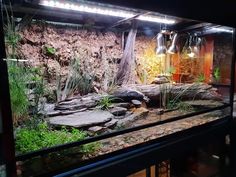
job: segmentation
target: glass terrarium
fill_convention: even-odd
[[[18,175],[27,176],[56,171],[79,164],[83,165],[104,157],[138,147],[176,133],[224,119],[230,117],[231,64],[233,52],[233,28],[165,15],[154,12],[148,12],[141,10],[91,2],[68,2],[43,0],[36,4],[31,3],[32,7],[19,8],[15,5],[6,5],[4,18],[5,22],[5,40],[8,69],[16,148]],[[42,10],[34,15],[33,6],[39,6]],[[23,16],[26,12],[33,15]]]

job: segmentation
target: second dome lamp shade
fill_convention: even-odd
[[[172,42],[167,52],[170,54],[176,54],[178,51],[177,42],[177,38],[178,34],[176,33],[175,33],[173,38],[172,41]]]
[[[162,33],[158,33],[157,38],[157,46],[156,53],[158,56],[162,56],[166,54],[167,50],[167,49],[164,42],[164,37]]]

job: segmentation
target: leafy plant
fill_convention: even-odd
[[[80,152],[85,153],[90,153],[95,151],[100,148],[101,148],[101,143],[97,142],[91,142],[93,143],[89,143],[81,146],[83,147],[80,148]]]
[[[42,108],[43,110],[42,103],[40,103],[40,97],[41,99],[44,95],[46,91],[44,80],[43,74],[40,67],[37,67],[33,68],[28,68],[28,75],[27,73],[28,79],[26,79],[34,84],[33,92],[34,96],[33,103],[33,108],[32,113],[34,114],[38,114],[38,113]]]
[[[160,107],[163,107],[165,109],[167,107],[169,99],[169,93],[170,87],[169,89],[169,84],[161,84],[160,87]]]
[[[219,81],[221,76],[220,75],[220,69],[221,68],[217,67],[214,69],[213,76],[217,82]]]
[[[54,130],[50,129],[46,122],[43,122],[39,124],[34,129],[27,127],[18,129],[16,132],[16,142],[15,140],[16,146],[16,151],[19,153],[24,153],[37,150],[44,148],[50,147],[70,142],[78,141],[82,140],[88,136],[85,132],[72,128],[71,132],[65,128],[63,128],[60,130]],[[95,144],[89,144],[91,145],[84,146],[82,147],[81,152],[90,152],[92,151],[97,148],[93,146]]]
[[[178,104],[181,103],[181,97],[183,97],[183,96],[187,91],[193,87],[195,87],[195,84],[191,84],[191,85],[180,91],[177,95],[173,97],[172,95],[169,96],[167,102],[167,108],[170,109],[176,109],[174,108],[180,109],[178,108],[182,106]],[[193,94],[193,98],[194,100],[194,96]]]
[[[9,79],[10,93],[11,105],[13,116],[13,120],[14,124],[16,124],[21,120],[25,119],[28,115],[28,110],[29,102],[26,93],[26,82],[25,77],[26,69],[17,65],[17,63],[13,62],[8,62],[8,69]]]
[[[106,93],[111,93],[115,89],[117,88],[116,79],[116,71],[115,73],[114,68],[111,67],[111,65],[115,65],[117,64],[115,60],[110,60],[109,62],[106,58],[102,58],[104,70],[102,83],[102,87],[103,91],[108,92]]]
[[[172,75],[172,73],[173,75],[176,71],[175,67],[172,66],[167,69],[167,73]]]
[[[18,43],[19,42],[21,38],[18,32],[17,32],[15,23],[12,8],[10,3],[10,13],[7,9],[5,5],[5,10],[6,14],[7,22],[4,26],[5,41],[7,48],[7,53],[9,57],[14,58],[16,57],[16,50]]]
[[[120,124],[115,127],[115,130],[122,130],[126,128],[126,125],[123,123]]]
[[[146,84],[147,84],[147,77],[148,75],[146,70],[142,69],[139,74],[139,76],[141,83]]]
[[[203,73],[201,73],[196,80],[196,82],[204,82],[205,81],[205,77]]]
[[[73,93],[78,92],[82,95],[88,94],[92,90],[92,86],[94,78],[93,75],[90,74],[82,71],[79,58],[75,57],[71,62],[69,68],[69,72],[67,76],[66,82],[63,90],[61,90],[61,77],[59,74],[57,77],[57,100],[60,101],[65,99],[69,96],[75,94]]]
[[[13,121],[16,126],[21,120],[25,120],[28,116],[30,107],[33,115],[39,114],[37,113],[44,107],[38,107],[44,105],[40,103],[40,98],[42,98],[45,92],[45,88],[43,76],[41,72],[41,68],[31,68],[27,66],[23,63],[19,63],[14,61],[8,61],[8,69],[9,81],[10,91],[11,105],[13,116]],[[33,94],[33,96],[30,101],[29,98],[31,94]],[[28,87],[32,87],[28,85],[33,85],[33,89]],[[28,94],[30,88],[31,92],[32,93]]]
[[[47,55],[55,55],[56,51],[57,50],[53,47],[47,46],[49,45],[44,45],[43,48],[44,53]]]
[[[177,103],[177,107],[180,111],[185,112],[189,112],[193,110],[193,108],[190,104],[180,101],[181,102]]]
[[[104,96],[106,97],[103,97],[99,100],[98,105],[100,107],[102,108],[100,109],[107,110],[112,104],[112,102],[116,99],[109,96]]]

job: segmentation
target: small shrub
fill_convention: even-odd
[[[78,141],[82,140],[88,136],[85,132],[75,129],[73,129],[70,131],[65,128],[63,128],[60,130],[53,130],[48,127],[47,123],[43,122],[45,123],[40,123],[36,126],[38,127],[32,128],[28,127],[22,128],[16,131],[16,142],[15,140],[16,146],[16,151],[19,153],[24,153],[41,149],[54,146],[71,142]],[[86,147],[85,145],[81,148],[81,152],[90,152],[96,149],[97,145],[95,148],[94,144],[88,144]]]
[[[214,79],[218,82],[220,79],[220,68],[218,67],[217,66],[214,70],[213,75]]]
[[[115,130],[119,130],[117,131],[122,130],[126,128],[126,125],[123,123],[120,124],[115,127]]]
[[[80,148],[80,152],[85,153],[89,153],[94,152],[98,149],[101,148],[101,143],[97,142],[92,142],[94,143],[89,143],[81,146],[83,147]]]
[[[48,45],[44,45],[43,48],[43,53],[45,53],[45,54],[50,56],[55,55],[56,51],[57,50],[53,47],[49,47]]]
[[[100,109],[107,110],[112,104],[112,102],[116,99],[109,96],[104,96],[106,97],[102,97],[100,101],[99,99],[98,106],[102,108]]]
[[[33,68],[27,68],[27,81],[32,82],[34,83],[33,94],[34,94],[32,114],[34,115],[39,113],[38,112],[42,109],[43,109],[42,103],[40,103],[40,98],[42,98],[46,92],[46,88],[44,80],[43,74],[40,67],[37,67]]]
[[[188,112],[193,111],[193,107],[189,104],[184,102],[179,102],[177,105],[177,107],[180,111],[184,112]]]
[[[201,73],[196,80],[196,82],[200,83],[205,81],[205,77],[203,73]]]
[[[24,75],[26,71],[25,68],[21,67],[19,67],[16,63],[12,62],[9,62],[8,65],[9,82],[10,92],[11,105],[13,116],[13,120],[14,124],[16,124],[21,120],[25,119],[28,115],[28,111],[29,103],[26,93],[26,88],[25,75]]]
[[[86,72],[81,70],[80,60],[79,59],[75,57],[71,62],[69,68],[69,72],[67,76],[66,82],[64,87],[62,91],[61,88],[61,75],[57,75],[57,101],[65,100],[68,97],[76,93],[78,93],[81,95],[85,95],[91,92],[92,91],[94,78],[92,74]]]
[[[10,2],[10,11],[7,10],[6,6],[3,7],[5,7],[6,17],[7,23],[5,24],[4,25],[5,42],[6,46],[6,52],[8,56],[14,59],[16,58],[16,50],[18,46],[18,42],[20,41],[21,37],[18,32],[17,32],[15,23],[14,18],[13,11]]]
[[[171,75],[173,75],[176,71],[175,67],[171,66],[167,69],[167,73]]]

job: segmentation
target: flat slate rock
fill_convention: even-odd
[[[117,124],[118,120],[112,119],[112,120],[104,124],[104,126],[108,128],[112,128],[113,127]]]
[[[133,114],[131,111],[127,111],[125,115],[119,116],[115,116],[114,119],[123,119]]]
[[[100,134],[101,133],[106,131],[108,129],[106,127],[98,126],[92,126],[94,127],[90,127],[88,130],[89,132],[94,133]]]
[[[127,111],[127,108],[119,107],[115,107],[111,109],[110,110],[110,111],[113,115],[118,116],[125,115]]]
[[[222,102],[211,100],[195,100],[191,101],[184,101],[184,103],[186,103],[190,105],[194,108],[199,109],[206,109],[213,108],[218,106],[222,106],[223,104]]]
[[[110,106],[113,107],[121,107],[129,109],[131,106],[131,104],[127,102],[122,102],[120,103],[114,103]]]
[[[149,110],[145,108],[141,107],[142,108],[138,108],[133,112],[134,113],[122,119],[119,119],[117,123],[117,125],[126,125],[131,123],[136,120],[144,118],[146,118],[149,112]]]
[[[94,100],[88,100],[90,99],[86,100],[79,99],[75,100],[74,100],[66,102],[62,102],[53,109],[58,110],[74,110],[78,109],[87,108],[95,107],[97,104],[98,103]]]
[[[49,117],[49,122],[51,125],[58,126],[67,126],[79,128],[84,127],[89,127],[102,124],[107,122],[111,120],[113,117],[113,116],[110,112],[101,110],[92,110],[94,111],[90,111],[80,112],[76,113],[65,116],[58,116],[50,118]]]
[[[137,108],[141,107],[142,103],[141,101],[137,100],[131,100],[131,102],[134,106],[135,104],[135,107],[139,107]]]

